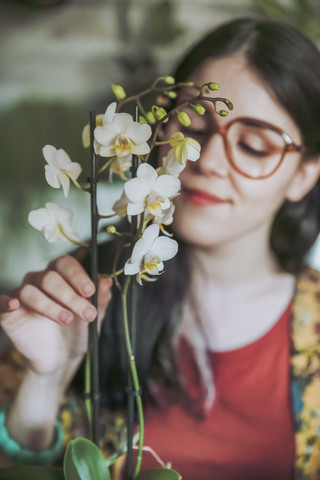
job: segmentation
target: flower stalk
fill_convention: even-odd
[[[98,309],[98,248],[97,244],[98,224],[99,217],[97,207],[97,178],[96,157],[93,146],[94,136],[94,131],[96,124],[96,112],[90,111],[90,146],[91,168],[90,194],[91,204],[91,239],[90,272],[91,278],[95,286],[95,292],[92,298],[93,305]],[[89,358],[90,374],[90,378],[91,420],[91,439],[98,447],[99,441],[99,434],[98,430],[99,422],[99,401],[100,397],[99,384],[99,374],[98,321],[97,317],[89,326],[88,354]]]

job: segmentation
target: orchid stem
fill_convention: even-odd
[[[132,279],[128,276],[123,289],[122,296],[123,322],[124,322],[124,333],[126,345],[133,388],[134,393],[136,400],[136,404],[138,416],[139,429],[139,433],[138,452],[135,470],[134,473],[133,478],[138,475],[141,467],[143,446],[144,436],[144,422],[142,402],[139,381],[136,367],[135,358],[132,348],[130,337],[129,325],[127,307],[127,298],[128,288]],[[132,443],[132,436],[129,441]]]
[[[90,192],[91,202],[91,244],[90,267],[91,278],[96,287],[95,292],[92,297],[92,303],[97,309],[98,305],[98,248],[97,243],[98,223],[99,217],[97,207],[97,181],[96,158],[93,146],[93,134],[96,123],[96,112],[90,111],[90,136],[91,172]],[[90,385],[91,414],[90,423],[92,441],[98,446],[99,444],[99,434],[98,430],[99,422],[99,405],[100,401],[99,382],[99,355],[98,322],[97,317],[89,326],[88,350],[90,371],[88,372],[90,380],[88,380],[88,387]]]

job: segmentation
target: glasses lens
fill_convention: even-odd
[[[242,120],[233,123],[228,130],[227,138],[229,153],[236,168],[250,177],[255,178],[267,176],[277,167],[281,160],[285,146],[285,141],[281,134],[256,122]]]

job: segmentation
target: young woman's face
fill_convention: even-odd
[[[281,165],[270,177],[261,179],[249,179],[239,173],[231,166],[227,156],[221,135],[211,133],[216,130],[216,126],[226,125],[235,118],[248,117],[272,124],[288,134],[296,145],[301,145],[301,135],[295,123],[255,73],[249,69],[241,55],[221,59],[208,61],[198,68],[190,78],[198,84],[213,81],[219,83],[221,89],[211,95],[229,98],[235,107],[227,117],[221,117],[215,113],[212,105],[206,103],[207,112],[204,117],[190,112],[192,123],[191,127],[184,130],[184,134],[198,140],[202,146],[200,159],[196,162],[187,162],[187,166],[180,175],[182,187],[181,194],[175,199],[176,208],[173,228],[178,236],[189,243],[204,247],[212,247],[226,244],[244,236],[260,232],[268,238],[274,216],[287,196],[298,170],[300,162],[300,154],[296,152],[287,153]],[[169,135],[182,127],[173,121],[169,127]],[[252,161],[248,153],[248,162]],[[225,107],[222,103],[219,109]]]

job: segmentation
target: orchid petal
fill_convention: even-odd
[[[40,208],[30,212],[28,216],[28,221],[31,226],[40,231],[43,229],[46,224],[50,223],[52,219],[47,209],[45,208]]]
[[[133,123],[133,119],[131,115],[127,113],[119,113],[115,114],[112,121],[112,125],[116,125],[115,126],[118,130],[118,132],[123,134],[127,131],[126,130],[131,123]]]
[[[148,251],[151,247],[153,243],[157,238],[159,236],[159,232],[160,230],[158,225],[157,224],[153,224],[149,226],[145,229],[145,230],[142,238],[146,241],[147,247],[146,251],[147,249]]]
[[[144,211],[144,203],[128,203],[127,210],[127,215],[131,216],[140,214],[141,213]]]
[[[131,261],[132,263],[136,263],[137,261],[141,261],[141,260],[145,254],[148,250],[148,246],[149,246],[148,242],[143,238],[140,238],[136,243],[134,246],[131,257]]]
[[[180,181],[177,177],[166,174],[159,176],[155,183],[154,188],[161,196],[169,198],[177,194],[180,189],[181,185]]]
[[[136,177],[126,182],[124,187],[126,195],[131,202],[135,203],[139,202],[143,202],[146,197],[150,192],[153,186],[147,180],[140,178]]]
[[[69,192],[70,185],[70,181],[69,177],[65,174],[60,173],[59,175],[59,179],[64,193],[64,196],[67,197]]]
[[[46,165],[45,168],[45,177],[47,182],[51,187],[56,188],[60,188],[61,185],[60,182],[58,174],[60,172],[56,169],[57,168],[50,165]]]
[[[176,241],[165,236],[161,236],[161,237],[156,238],[152,245],[152,251],[159,256],[160,259],[164,261],[168,260],[174,257],[176,254],[178,250],[178,244]],[[152,224],[155,225],[159,228],[157,224]]]
[[[139,262],[133,263],[131,263],[130,258],[126,263],[124,267],[124,274],[127,275],[134,275],[140,272],[140,264]]]
[[[42,149],[43,155],[48,164],[52,166],[56,167],[56,160],[57,150],[54,146],[50,145],[47,145]]]
[[[115,142],[116,139],[119,134],[119,132],[114,128],[114,124],[112,123],[113,124],[109,124],[102,126],[96,127],[94,131],[94,137],[97,142],[103,145],[107,145]]]
[[[106,145],[108,146],[101,145],[99,151],[99,155],[103,157],[111,157],[116,155],[115,149],[113,145]]]
[[[58,168],[64,168],[71,164],[71,160],[69,156],[63,149],[59,149],[57,152],[56,160],[56,164]]]
[[[103,117],[103,125],[111,123],[116,112],[117,102],[112,102],[107,108]]]
[[[129,124],[128,125],[125,131],[126,136],[127,136],[133,140],[135,144],[142,144],[146,142],[150,137],[152,133],[152,129],[151,129],[150,125],[146,124],[142,125],[137,122],[133,122]]]
[[[153,183],[155,182],[158,176],[157,172],[156,171],[150,164],[146,163],[141,163],[137,170],[137,177],[147,180]]]
[[[140,155],[144,155],[149,153],[150,151],[150,146],[146,143],[142,143],[144,144],[132,145],[131,150],[133,154]]]
[[[82,171],[82,168],[79,163],[75,162],[71,162],[66,170],[70,178],[74,180],[77,179]]]

